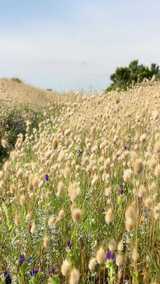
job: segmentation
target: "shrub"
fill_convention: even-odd
[[[18,83],[22,83],[22,80],[18,78],[12,78],[12,81],[14,81]]]
[[[118,67],[115,71],[110,77],[110,78],[112,82],[110,86],[105,90],[108,91],[109,91],[117,89],[122,90],[126,90],[126,89],[131,87],[138,83],[142,82],[145,79],[151,80],[153,77],[157,80],[159,80],[160,78],[160,69],[158,65],[154,63],[152,63],[150,67],[144,66],[143,64],[139,64],[139,62],[138,60],[134,60],[127,66],[129,67]]]
[[[31,123],[30,127],[31,133],[34,128],[38,128],[39,122],[44,118],[44,114],[43,113],[39,111],[35,111],[26,107],[24,107],[20,109],[16,108],[15,109],[11,108],[6,108],[4,112],[1,112],[0,119],[0,142],[1,140],[0,147],[0,165],[8,158],[9,154],[10,151],[14,148],[17,138],[19,134],[22,134],[25,139],[26,129],[26,122],[28,119]],[[2,142],[3,138],[7,143],[7,147],[4,146]]]

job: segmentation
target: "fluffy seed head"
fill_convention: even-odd
[[[73,202],[74,202],[77,197],[78,197],[80,193],[80,189],[77,183],[75,182],[71,184],[70,184],[68,188],[68,195],[72,203]]]
[[[124,169],[123,178],[125,182],[129,182],[131,178],[132,174],[132,170],[130,169],[126,169],[125,171]]]
[[[51,215],[48,220],[48,226],[50,227],[56,224],[56,217],[53,215]]]
[[[139,257],[139,256],[138,252],[136,248],[133,248],[132,253],[132,257],[131,255],[133,262],[137,262]]]
[[[56,222],[57,222],[61,221],[64,217],[65,213],[63,209],[61,209],[58,214],[57,219],[56,217]]]
[[[38,187],[39,183],[39,179],[38,176],[34,176],[32,180],[32,186],[34,189]]]
[[[131,231],[134,227],[136,223],[136,219],[137,215],[136,209],[134,205],[130,205],[126,210],[125,215],[125,226],[127,231]]]
[[[66,259],[63,261],[61,268],[61,271],[62,275],[66,277],[67,275],[68,277],[69,272],[70,274],[71,268],[72,266],[70,261]]]
[[[30,233],[33,234],[34,234],[34,233],[36,229],[36,225],[34,221],[31,223],[30,229]]]
[[[116,250],[117,245],[115,240],[111,240],[108,245],[109,250],[113,252],[114,251]]]
[[[160,141],[156,142],[156,144],[154,146],[154,151],[156,154],[160,154]]]
[[[14,220],[16,226],[18,226],[20,223],[20,217],[18,213],[16,211],[15,215]]]
[[[74,267],[71,271],[69,280],[69,284],[78,284],[79,283],[80,275],[79,271],[75,268]]]
[[[43,247],[46,248],[47,248],[49,243],[49,239],[47,235],[45,235],[43,239]]]
[[[97,250],[96,255],[96,259],[99,264],[100,264],[104,263],[105,259],[105,251],[103,247],[101,247]]]
[[[123,240],[121,240],[118,244],[117,248],[118,252],[123,252],[124,247],[123,242]]]
[[[91,272],[93,272],[95,270],[97,263],[97,262],[96,258],[91,258],[89,262],[89,263],[88,267]]]
[[[122,254],[118,254],[116,257],[116,262],[117,266],[122,266],[124,263],[124,256]]]
[[[141,159],[136,159],[133,166],[134,173],[137,175],[141,173],[143,169],[143,163]]]
[[[112,189],[111,187],[107,187],[107,189],[106,187],[104,193],[106,197],[109,197],[111,195]]]
[[[110,210],[109,208],[105,214],[105,221],[107,224],[111,224],[113,221],[113,216],[114,218],[113,214],[113,210],[111,207]]]
[[[22,207],[25,203],[26,198],[24,194],[22,194],[21,196],[20,194],[19,201],[19,202]]]
[[[64,183],[61,181],[60,181],[57,186],[57,191],[56,195],[59,196],[63,194],[64,188]]]
[[[81,219],[82,214],[82,210],[78,208],[72,208],[71,211],[72,218],[74,222],[79,222]]]
[[[6,139],[1,139],[1,144],[3,148],[7,148],[8,147],[8,143]]]
[[[155,169],[154,172],[155,177],[159,177],[160,175],[160,165],[158,164]]]

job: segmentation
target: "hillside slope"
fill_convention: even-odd
[[[19,83],[11,79],[0,79],[0,104],[6,104],[11,105],[9,104],[16,105],[20,105],[20,104],[37,107],[45,106],[49,103],[54,102],[56,95],[54,92],[48,92],[44,90],[28,85],[24,83]]]
[[[74,100],[72,101],[72,105],[69,103],[75,116],[70,116],[70,123],[75,125],[83,123],[87,128],[91,124],[102,123],[105,119],[105,124],[107,123],[109,128],[113,127],[113,124],[117,125],[117,127],[124,126],[128,124],[135,123],[142,119],[149,119],[149,123],[154,125],[158,127],[160,120],[160,83],[155,82],[153,83],[145,83],[140,85],[135,88],[125,92],[119,92],[113,91],[111,93],[93,96],[75,96]]]
[[[0,271],[9,273],[19,283],[59,283],[80,284],[133,283],[156,284],[160,283],[160,134],[160,83],[153,82],[144,84],[126,92],[113,92],[107,95],[83,96],[75,94],[58,99],[57,108],[60,101],[61,107],[57,113],[50,103],[48,110],[48,116],[40,122],[39,126],[30,136],[28,123],[25,140],[19,135],[15,148],[10,154],[9,158],[4,164],[0,174],[0,246],[1,250],[0,265]]]

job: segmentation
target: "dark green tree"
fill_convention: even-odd
[[[126,90],[126,89],[131,87],[138,83],[142,82],[145,79],[151,80],[153,77],[154,76],[156,80],[159,80],[160,78],[160,69],[158,65],[154,63],[152,63],[150,67],[146,66],[142,65],[144,64],[139,64],[139,62],[138,60],[134,60],[130,62],[130,64],[126,67],[118,67],[114,73],[110,76],[110,78],[112,82],[110,86],[108,87],[106,91],[109,91],[117,89],[122,90]]]

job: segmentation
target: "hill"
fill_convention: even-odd
[[[159,191],[160,181],[160,84],[156,82],[142,84],[126,92],[111,92],[107,94],[89,96],[76,94],[61,96],[55,108],[50,103],[47,116],[39,123],[39,127],[30,133],[30,124],[27,123],[25,139],[19,134],[15,147],[0,172],[0,246],[1,250],[0,271],[4,273],[4,277],[11,277],[19,283],[67,283],[71,284],[86,283],[118,284],[127,283],[160,283],[160,195]],[[54,112],[57,107],[59,112]]]
[[[5,104],[9,105],[11,104],[16,106],[19,105],[24,105],[36,107],[40,107],[45,106],[55,100],[56,96],[55,92],[48,92],[44,90],[28,85],[22,82],[20,83],[14,80],[10,79],[0,79],[0,104]]]

